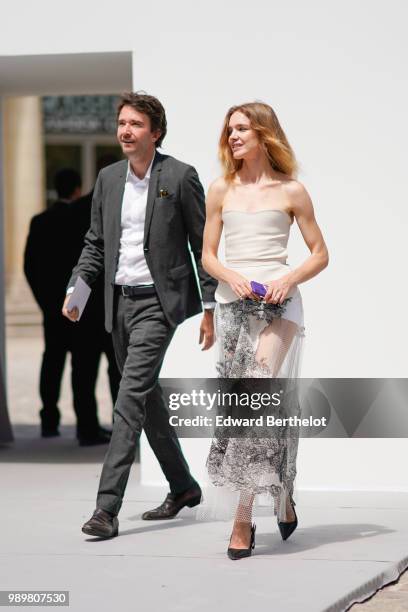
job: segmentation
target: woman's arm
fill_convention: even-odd
[[[218,178],[211,184],[207,194],[206,205],[206,220],[203,238],[203,244],[202,263],[205,270],[214,278],[220,281],[227,282],[238,297],[249,297],[254,298],[249,281],[239,274],[223,266],[218,259],[218,250],[223,227],[222,216],[222,204],[228,188],[226,181],[222,178]]]
[[[299,266],[280,279],[268,283],[268,290],[264,301],[275,303],[282,303],[291,289],[295,286],[312,278],[320,272],[328,265],[329,257],[327,248],[320,229],[315,219],[313,205],[310,197],[305,187],[299,181],[290,181],[286,187],[290,201],[291,207],[305,242],[310,250],[311,255]]]

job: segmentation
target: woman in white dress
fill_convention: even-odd
[[[254,102],[231,107],[226,115],[219,143],[219,153],[224,175],[212,183],[208,192],[202,263],[207,272],[219,281],[216,293],[215,328],[219,352],[217,368],[220,377],[229,379],[282,378],[294,380],[298,377],[304,332],[302,297],[297,286],[317,275],[328,263],[328,252],[321,232],[316,222],[312,202],[305,187],[296,179],[297,165],[295,156],[272,108],[264,103]],[[293,488],[296,471],[298,435],[232,437],[224,436],[221,430],[213,439],[207,462],[213,495],[207,493],[199,514],[218,518],[222,500],[229,500],[228,508],[234,520],[228,555],[232,559],[240,559],[250,555],[255,543],[255,527],[252,523],[252,508],[256,495],[268,493],[271,497],[282,538],[287,539],[297,526]],[[292,270],[287,263],[287,245],[290,227],[295,219],[311,254],[303,264]],[[225,266],[218,260],[218,249],[223,228],[225,235]],[[253,280],[265,287],[265,295],[257,288],[250,285]]]

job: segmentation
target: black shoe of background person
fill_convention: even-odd
[[[110,513],[102,509],[96,509],[93,514],[90,520],[85,523],[82,528],[82,532],[88,535],[103,538],[111,538],[118,535],[118,527],[119,525],[118,518]]]
[[[59,431],[58,426],[52,425],[50,425],[42,423],[41,426],[41,437],[46,438],[56,437],[60,436],[60,432]]]
[[[106,427],[99,426],[99,431],[103,433],[104,434],[111,436],[112,434],[112,429],[104,428]]]
[[[202,492],[199,486],[195,485],[182,493],[176,494],[169,493],[162,504],[156,508],[145,512],[141,515],[143,520],[159,520],[174,518],[184,506],[193,507],[199,504],[201,500]]]
[[[59,427],[60,420],[60,416],[58,408],[52,409],[54,410],[47,409],[47,412],[44,408],[40,410],[41,430],[41,437],[48,438],[60,436]]]
[[[77,435],[79,446],[92,446],[106,444],[110,442],[111,435],[110,431],[99,428],[96,433],[89,434],[85,435]]]

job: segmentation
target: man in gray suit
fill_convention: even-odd
[[[135,453],[136,443],[143,428],[170,486],[170,492],[160,506],[143,514],[145,520],[172,518],[185,506],[193,507],[200,502],[201,489],[190,473],[174,429],[169,424],[167,407],[158,380],[164,356],[178,324],[201,311],[203,301],[205,310],[200,329],[200,342],[204,351],[214,343],[213,310],[216,281],[205,272],[201,263],[202,237],[205,220],[204,192],[196,171],[193,167],[157,151],[165,136],[167,127],[164,108],[155,97],[142,93],[130,93],[123,96],[119,102],[117,138],[127,159],[104,168],[98,175],[93,197],[91,223],[82,253],[69,281],[67,293],[71,292],[78,276],[91,286],[103,269],[105,281],[105,328],[112,334],[116,357],[122,377],[114,412],[113,432],[102,470],[95,512],[82,529],[84,533],[105,538],[118,535],[118,516]],[[63,304],[63,314],[73,321],[78,317],[77,309],[68,311],[69,294]],[[201,291],[201,296],[192,262],[189,245],[195,260]]]

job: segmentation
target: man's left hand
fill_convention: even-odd
[[[213,319],[214,315],[214,309],[206,309],[203,316],[200,327],[199,344],[203,343],[201,351],[208,350],[213,345],[215,341],[214,328],[214,323]]]

